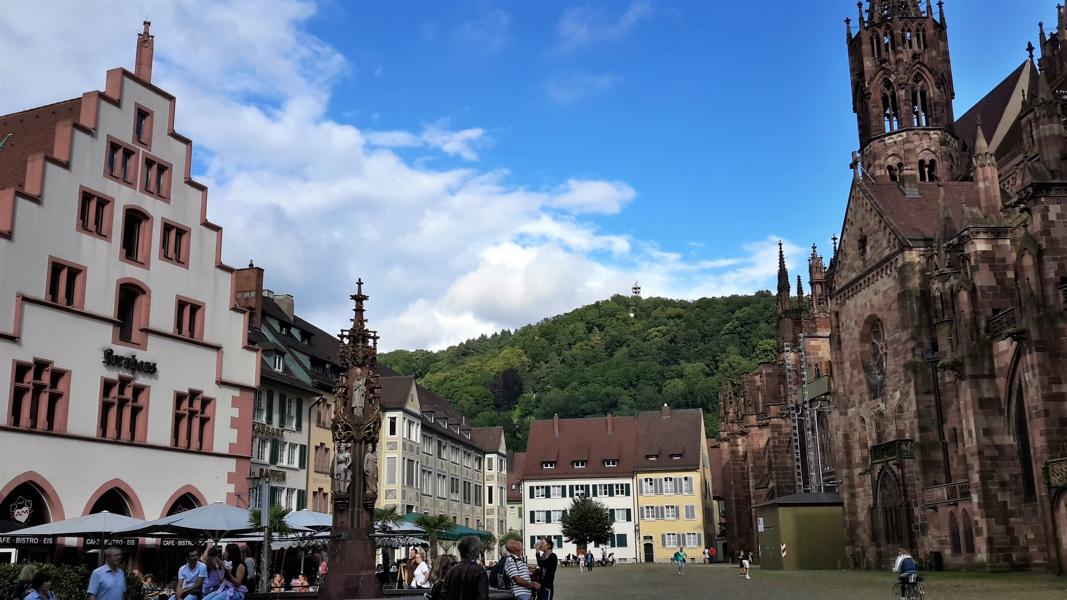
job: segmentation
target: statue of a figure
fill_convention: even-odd
[[[345,494],[349,493],[349,486],[351,479],[351,465],[352,459],[350,450],[351,446],[350,442],[338,442],[334,467],[333,480],[334,494],[340,493]]]
[[[374,448],[370,447],[365,455],[363,466],[364,478],[364,492],[365,498],[376,498],[378,486],[378,460]]]
[[[366,396],[366,377],[357,377],[353,383],[351,394],[351,404],[356,415],[362,415]]]

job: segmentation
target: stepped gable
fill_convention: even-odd
[[[535,420],[531,423],[523,479],[550,479],[630,476],[634,471],[634,450],[636,443],[636,418],[632,416],[615,417],[610,415],[605,417],[570,419]],[[542,463],[555,460],[555,469],[542,469]],[[574,460],[586,460],[586,468],[574,468]],[[619,461],[616,467],[605,467],[603,462],[608,459]]]
[[[665,406],[662,410],[640,412],[637,416],[636,448],[634,462],[636,471],[667,470],[691,470],[699,468],[701,457],[701,446],[705,441],[701,434],[701,422],[704,414],[701,409],[671,410]]]
[[[65,120],[77,122],[81,109],[81,98],[68,100],[2,116],[0,116],[0,141],[3,145],[0,149],[0,189],[11,188],[22,189],[25,181],[28,158],[35,154],[52,154],[55,142],[56,125]]]

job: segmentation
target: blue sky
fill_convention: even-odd
[[[778,239],[784,240],[791,265],[799,267],[814,241],[828,254],[829,236],[839,231],[851,175],[848,165],[857,141],[851,103],[843,18],[857,16],[851,1],[541,0],[516,1],[160,0],[86,2],[59,0],[51,3],[13,2],[0,25],[0,55],[36,59],[0,61],[0,79],[23,82],[0,95],[0,114],[101,90],[107,68],[132,66],[135,36],[146,16],[154,22],[156,61],[153,82],[177,96],[176,128],[194,140],[194,176],[209,185],[209,218],[225,227],[224,261],[239,266],[251,259],[266,269],[267,287],[296,295],[297,312],[330,332],[345,325],[353,281],[362,276],[372,297],[369,311],[385,348],[437,348],[506,327],[514,328],[620,292],[639,279],[647,294],[683,298],[750,292],[773,287]],[[1026,58],[1026,42],[1036,39],[1039,19],[1054,30],[1055,0],[947,0],[946,6],[959,116]]]

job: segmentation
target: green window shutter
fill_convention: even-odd
[[[631,494],[631,484],[626,482],[625,487],[625,496],[629,497]]]
[[[279,427],[284,427],[286,423],[287,403],[287,396],[283,393],[279,393],[278,398],[278,416],[277,423]]]
[[[270,425],[273,424],[274,404],[274,395],[272,390],[268,390],[266,393],[266,416],[265,418],[266,424]]]
[[[306,506],[306,490],[297,490],[297,510],[303,510]]]
[[[534,497],[534,486],[530,486],[528,489],[528,494],[530,499],[533,499]]]
[[[591,496],[593,497],[597,497],[598,495],[598,490],[599,486],[593,483],[592,487],[592,491]]]
[[[632,514],[632,509],[626,509],[626,520],[627,522],[631,522],[633,521]]]
[[[566,518],[568,513],[569,512],[565,509],[563,510],[562,511],[562,518]]]
[[[298,398],[296,405],[296,431],[302,431],[303,418],[302,420],[303,406],[304,402],[303,398]]]
[[[304,469],[306,468],[307,456],[307,445],[300,445],[299,450],[299,468]]]
[[[535,511],[530,511],[529,516],[529,520],[530,524],[535,523]]]
[[[608,489],[608,496],[610,497],[614,497],[614,487],[616,487],[612,484],[609,484]]]
[[[270,464],[276,465],[279,460],[279,443],[277,439],[270,439]]]
[[[617,547],[627,547],[628,543],[627,534],[617,534],[618,536]]]

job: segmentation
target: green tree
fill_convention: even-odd
[[[277,505],[272,505],[269,512],[269,525],[272,534],[281,535],[286,535],[292,532],[291,528],[284,518],[291,512],[291,509]],[[249,512],[249,525],[254,528],[261,529],[261,514],[260,509],[251,509]]]
[[[561,518],[561,528],[563,536],[569,541],[579,546],[584,546],[590,543],[601,544],[607,544],[613,532],[613,520],[608,509],[600,502],[584,496],[574,499],[566,514]]]
[[[439,536],[450,529],[454,524],[451,518],[445,515],[440,515],[420,514],[415,517],[414,524],[423,529],[429,538],[430,550],[430,560],[432,564],[436,561],[438,553],[438,540]]]

